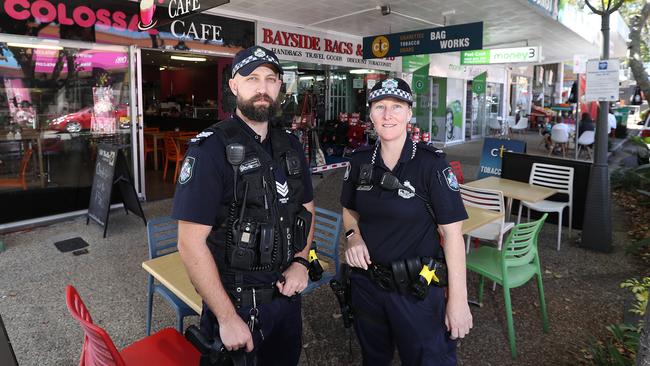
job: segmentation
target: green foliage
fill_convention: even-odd
[[[612,188],[621,188],[627,190],[647,190],[650,186],[650,163],[645,165],[642,165],[636,168],[621,168],[617,169],[611,173],[610,178]],[[641,152],[645,152],[648,150],[644,150]]]
[[[591,342],[583,351],[583,358],[590,364],[600,366],[634,366],[636,355],[639,345],[642,322],[640,321],[638,325],[622,324],[614,325],[610,325],[606,327],[609,333],[604,341],[593,338]],[[621,288],[628,288],[634,295],[636,300],[630,311],[641,316],[644,315],[646,306],[648,301],[648,293],[650,286],[650,277],[645,277],[640,280],[635,278],[629,279],[620,284]]]
[[[640,280],[635,278],[629,279],[620,284],[621,288],[628,288],[634,295],[636,300],[630,312],[634,313],[642,317],[645,315],[645,311],[648,303],[648,297],[650,286],[650,277],[645,277]]]

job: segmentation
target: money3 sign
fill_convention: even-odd
[[[438,53],[473,50],[481,49],[483,44],[483,22],[477,22],[436,28],[389,34],[371,36],[363,38],[363,58],[367,59]]]

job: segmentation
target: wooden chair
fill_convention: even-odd
[[[178,231],[178,222],[170,217],[159,217],[148,220],[147,225],[147,235],[149,251],[149,259],[153,259],[177,251]],[[146,334],[150,336],[151,328],[151,319],[154,293],[158,294],[175,310],[176,316],[176,328],[179,332],[183,332],[183,320],[186,316],[197,315],[196,312],[170,291],[166,286],[154,283],[154,277],[149,274],[148,283],[147,308],[146,329]]]
[[[20,167],[19,175],[14,178],[0,178],[0,187],[12,188],[13,187],[18,188],[22,188],[23,190],[27,190],[27,182],[26,178],[27,170],[33,152],[33,148],[28,148],[25,152],[21,160]]]
[[[176,181],[179,172],[180,164],[183,159],[183,156],[180,150],[173,137],[167,134],[164,138],[164,145],[165,149],[164,164],[163,179],[165,181],[169,162],[171,161],[174,162],[175,166],[174,178],[173,181]]]
[[[69,285],[66,288],[66,305],[71,315],[80,325],[84,332],[84,341],[81,354],[80,366],[104,366],[108,365],[123,366],[153,365],[162,366],[198,365],[200,360],[200,352],[177,331],[172,328],[166,328],[155,334],[141,339],[119,351],[106,331],[102,328],[94,324],[86,306],[73,286]]]

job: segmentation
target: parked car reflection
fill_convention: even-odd
[[[76,112],[70,113],[53,119],[49,121],[49,129],[62,132],[77,133],[82,131],[91,129],[93,106],[82,109]],[[115,118],[118,124],[118,128],[123,129],[130,128],[130,119],[128,115],[128,105],[118,105],[114,111]]]

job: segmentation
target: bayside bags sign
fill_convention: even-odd
[[[401,71],[401,63],[393,58],[389,58],[370,60],[363,60],[363,47],[361,37],[343,36],[329,33],[312,31],[288,26],[262,22],[257,22],[257,43],[274,51],[281,60],[333,65],[357,68],[364,68],[388,71]]]

